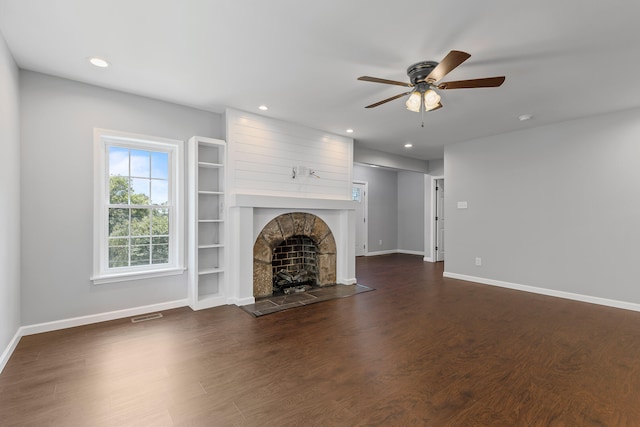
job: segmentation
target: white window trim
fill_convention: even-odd
[[[93,274],[91,279],[94,284],[99,284],[151,278],[181,274],[186,270],[185,263],[185,237],[184,171],[184,141],[97,128],[94,128],[94,224],[93,247]],[[147,150],[151,149],[149,143],[170,152],[170,175],[174,178],[171,183],[170,190],[171,194],[175,196],[175,210],[170,221],[170,227],[172,263],[159,266],[149,266],[127,267],[125,271],[116,271],[108,268],[108,253],[107,244],[108,224],[106,211],[108,201],[107,180],[107,166],[108,160],[107,145],[120,144],[130,147],[137,147]]]

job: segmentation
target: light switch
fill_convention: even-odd
[[[457,208],[460,209],[467,209],[467,201],[458,201],[457,204]]]

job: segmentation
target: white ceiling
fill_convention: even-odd
[[[625,0],[542,0],[527,2],[512,0],[316,0],[0,0],[0,29],[19,67],[216,112],[232,107],[344,135],[347,128],[356,129],[352,136],[361,146],[423,159],[441,158],[444,144],[592,115],[640,106],[640,2]],[[361,74],[407,82],[406,67],[421,60],[441,60],[450,50],[467,51],[473,56],[442,81],[506,75],[503,87],[441,91],[444,108],[425,115],[425,125],[422,129],[420,114],[406,111],[403,98],[369,110],[362,107],[405,91],[403,87],[356,81]],[[86,61],[91,56],[102,56],[113,65],[107,69],[94,68]],[[533,114],[533,120],[522,122],[517,119],[521,114]],[[256,109],[261,103],[270,106],[266,114]],[[414,143],[410,151],[402,147],[406,142]]]

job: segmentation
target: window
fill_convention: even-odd
[[[182,171],[183,159],[183,141],[138,135],[100,129],[94,129],[94,190],[95,194],[94,217],[94,273],[92,279],[95,284],[181,273],[184,269],[184,219]]]
[[[361,188],[355,187],[356,186],[352,187],[352,201],[356,201],[360,203],[361,201]]]

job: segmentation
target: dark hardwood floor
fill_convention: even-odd
[[[390,255],[357,259],[357,275],[360,282],[377,290],[256,318],[232,305],[196,312],[187,308],[165,311],[162,319],[133,324],[127,319],[24,337],[0,377],[0,426],[356,426],[640,426],[640,313],[588,304],[442,278],[442,264],[424,263],[418,256]]]

